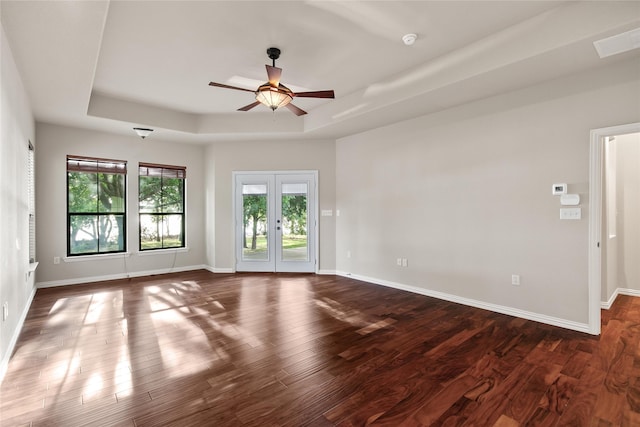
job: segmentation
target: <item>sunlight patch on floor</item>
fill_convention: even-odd
[[[183,304],[183,302],[178,299],[178,296],[174,288],[165,286],[146,286],[145,291],[150,311],[154,312],[156,311],[169,309]]]
[[[367,326],[356,331],[359,335],[366,335],[377,330],[384,328],[395,323],[396,323],[396,319],[389,318],[373,323],[372,323]]]
[[[115,388],[114,392],[121,397],[125,397],[131,394],[133,385],[130,364],[130,360],[128,346],[122,345],[118,361],[114,373],[114,380]]]
[[[365,326],[368,324],[361,312],[329,298],[314,299],[316,305],[321,308],[327,313],[336,319],[350,324],[354,326]]]
[[[211,348],[209,339],[199,325],[193,322],[193,311],[189,318],[178,309],[173,309],[156,312],[150,314],[156,333],[156,337],[164,368],[169,372],[169,376],[173,378],[191,374],[206,369],[211,362],[219,358],[219,354]],[[176,344],[175,333],[183,337],[178,347]]]
[[[89,378],[84,384],[82,392],[82,396],[83,402],[85,402],[96,396],[103,388],[103,380],[102,376],[98,373],[93,373]]]

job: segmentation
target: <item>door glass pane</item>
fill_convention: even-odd
[[[243,198],[243,245],[242,256],[243,260],[257,260],[261,261],[268,260],[267,226],[268,222],[267,213],[267,190],[268,188],[266,184],[243,184],[242,192]]]
[[[308,183],[282,183],[282,193],[281,207],[282,217],[282,231],[281,235],[282,241],[282,261],[302,261],[307,262],[309,258],[307,231],[307,201]]]

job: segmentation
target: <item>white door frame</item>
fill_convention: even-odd
[[[589,201],[589,229],[588,274],[589,304],[588,317],[589,333],[599,336],[601,329],[601,318],[602,266],[602,255],[601,251],[602,233],[603,160],[603,144],[604,138],[613,136],[640,132],[640,123],[635,123],[591,130],[590,147]]]
[[[252,171],[232,171],[232,208],[233,228],[231,249],[232,253],[233,265],[233,272],[237,272],[237,252],[236,247],[237,237],[236,235],[239,224],[237,224],[236,189],[237,175],[249,175],[253,174],[258,175],[297,175],[306,174],[313,175],[315,183],[314,188],[309,190],[313,195],[315,202],[312,209],[313,217],[313,232],[314,271],[317,275],[320,263],[319,246],[319,222],[318,218],[320,201],[319,200],[319,183],[317,170],[254,170]]]

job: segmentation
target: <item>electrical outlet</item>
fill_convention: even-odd
[[[53,263],[56,264],[60,264],[60,257],[54,257],[53,259]]]
[[[346,257],[349,258],[351,258],[351,252],[349,249],[346,253]]]
[[[512,276],[511,283],[512,285],[519,286],[520,284],[520,275],[513,274]]]
[[[403,258],[402,261],[402,266],[404,267],[408,267],[408,260],[405,258]]]
[[[402,266],[402,258],[397,258],[396,262],[397,266]]]

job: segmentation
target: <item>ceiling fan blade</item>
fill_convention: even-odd
[[[318,91],[300,92],[294,94],[294,96],[298,97],[317,98],[335,98],[335,95],[333,90],[326,90],[322,91]]]
[[[285,107],[292,111],[295,115],[299,116],[307,114],[307,112],[292,104],[293,103],[288,103]]]
[[[254,102],[238,109],[237,111],[247,111],[255,107],[261,103],[259,101],[255,101],[257,102]]]
[[[265,64],[267,72],[269,82],[272,86],[277,87],[279,86],[280,79],[282,71],[282,69],[277,67],[271,66],[267,64]]]
[[[211,86],[224,88],[238,90],[250,92],[255,93],[255,91],[253,90],[228,85],[219,83],[211,82],[208,84]]]

